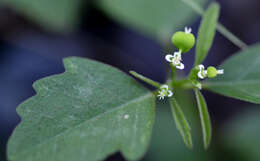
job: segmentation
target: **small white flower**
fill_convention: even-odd
[[[181,55],[181,51],[177,51],[179,52],[174,52],[174,55],[169,54],[165,56],[165,59],[169,62],[173,64],[176,68],[181,70],[184,69],[184,64],[180,62],[182,61]]]
[[[199,70],[198,74],[197,74],[199,78],[203,79],[207,77],[207,71],[205,69],[204,65],[200,64],[199,66],[198,64]]]
[[[185,27],[185,33],[188,34],[192,32],[192,29],[187,27]]]
[[[173,94],[174,93],[170,90],[169,89],[168,85],[162,85],[159,92],[158,96],[160,100],[163,99],[165,98],[163,97],[171,97]]]

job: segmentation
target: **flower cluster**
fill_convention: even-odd
[[[165,56],[166,61],[170,63],[177,69],[183,70],[185,67],[184,63],[182,63],[182,54],[187,52],[194,46],[195,42],[195,38],[193,34],[191,32],[191,28],[189,28],[185,27],[184,33],[183,31],[176,32],[172,37],[172,42],[178,49],[179,50],[173,53],[174,54],[169,54]],[[198,80],[198,78],[202,79],[209,78],[213,78],[220,74],[224,74],[224,70],[223,69],[217,70],[215,67],[211,66],[206,69],[205,69],[204,65],[201,64],[194,68],[195,72],[191,78],[189,79],[191,83],[195,87],[199,89],[203,88],[201,84]],[[171,97],[174,93],[169,89],[168,85],[162,85],[158,93],[158,96],[160,100],[165,98],[166,97]]]

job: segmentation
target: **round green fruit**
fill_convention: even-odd
[[[209,78],[213,78],[217,76],[217,69],[214,67],[211,66],[207,68],[207,75]]]
[[[193,34],[191,33],[187,33],[180,31],[173,34],[172,39],[171,39],[173,44],[180,50],[181,50],[182,53],[186,53],[187,52],[194,46],[195,42],[195,38]]]

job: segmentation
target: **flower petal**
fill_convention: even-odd
[[[164,89],[168,90],[168,85],[164,84],[166,85],[163,85],[159,88]]]
[[[167,92],[169,92],[168,97],[171,97],[173,94],[174,93],[170,90]]]
[[[204,70],[205,66],[204,68],[204,65],[200,64],[199,66],[198,64],[198,67],[200,71]]]
[[[185,33],[188,34],[192,32],[192,29],[187,27],[185,27]]]
[[[183,63],[180,63],[175,67],[181,70],[183,70],[185,67]]]
[[[165,56],[165,58],[168,62],[172,62],[174,57],[173,55],[169,54]]]
[[[202,73],[202,71],[199,71],[198,74],[197,74],[200,79],[204,79],[205,78]]]

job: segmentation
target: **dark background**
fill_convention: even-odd
[[[7,141],[13,130],[20,120],[15,110],[18,105],[35,93],[32,87],[32,83],[41,78],[54,74],[63,72],[62,58],[69,56],[78,56],[85,57],[97,60],[113,65],[126,72],[130,70],[135,70],[153,79],[161,82],[165,81],[166,77],[167,67],[162,54],[164,50],[158,42],[144,35],[118,23],[109,17],[99,9],[94,6],[92,2],[82,5],[80,12],[79,28],[74,32],[67,34],[60,34],[47,31],[34,22],[7,6],[0,6],[0,160],[5,160],[6,146]],[[231,99],[207,92],[204,93],[207,99],[210,113],[213,121],[214,129],[212,146],[207,155],[210,155],[211,160],[250,160],[250,156],[256,156],[253,160],[260,160],[256,153],[239,155],[240,147],[253,147],[253,145],[239,145],[239,143],[231,145],[226,145],[222,138],[226,137],[222,131],[227,124],[232,124],[237,117],[249,111],[259,111],[256,105],[252,105],[238,100]],[[260,0],[254,0],[246,1],[244,0],[219,0],[221,7],[221,11],[220,22],[245,42],[250,45],[260,41]],[[217,33],[214,42],[214,44],[204,65],[218,65],[226,58],[240,50],[223,36]],[[197,32],[200,20],[198,19],[192,26],[194,33]],[[123,160],[120,154],[112,155],[109,160]],[[157,160],[149,152],[144,160]],[[185,61],[191,64],[194,58],[190,56],[186,56]],[[260,140],[256,137],[253,143],[258,144]],[[162,144],[160,150],[169,147]],[[248,114],[245,118],[249,119],[252,116]],[[186,155],[190,151],[185,151],[182,155]],[[253,128],[254,132],[258,130],[258,128]],[[180,156],[179,161],[185,159]],[[169,159],[174,161],[174,157]],[[243,125],[241,125],[241,130],[243,129]]]

